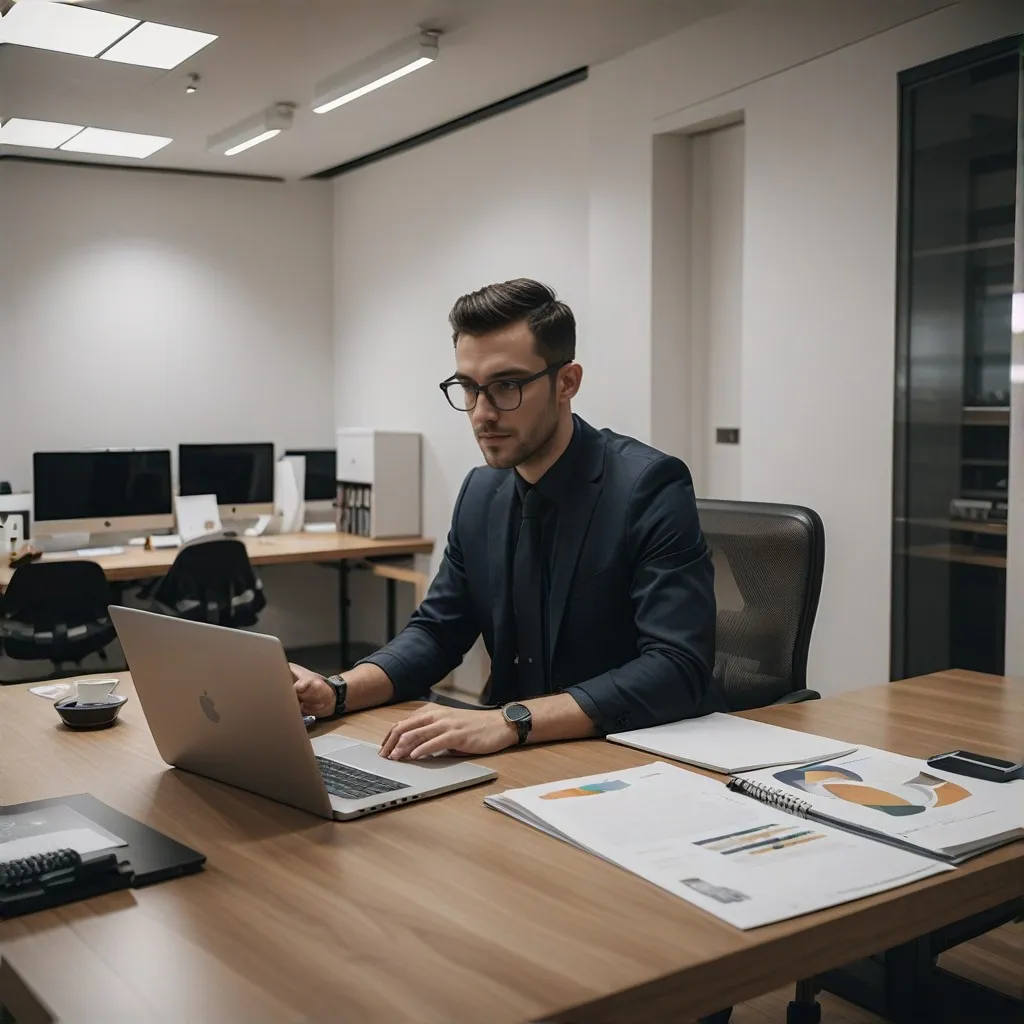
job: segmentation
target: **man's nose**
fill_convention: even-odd
[[[476,405],[470,413],[471,422],[475,430],[494,423],[497,417],[496,411],[482,391],[477,398]]]

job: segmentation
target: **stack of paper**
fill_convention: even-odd
[[[822,825],[813,825],[781,810],[774,810],[728,790],[720,783],[661,761],[641,767],[509,791],[484,799],[486,804],[544,832],[609,861],[745,930],[894,888],[951,869],[938,861]]]
[[[734,774],[778,765],[807,763],[850,753],[858,748],[831,739],[721,713],[714,714],[644,729],[608,735],[608,740],[725,774]]]

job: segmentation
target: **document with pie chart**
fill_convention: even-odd
[[[859,747],[855,753],[810,764],[754,772],[735,778],[729,787],[763,802],[809,818],[932,855],[954,863],[1009,842],[1024,839],[1024,779],[1008,783],[987,782],[933,769],[923,761],[868,747]]]

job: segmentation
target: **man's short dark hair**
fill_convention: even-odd
[[[537,352],[551,366],[575,359],[576,324],[573,313],[565,303],[558,300],[553,289],[537,281],[522,278],[489,285],[459,298],[450,312],[449,319],[455,344],[461,334],[483,335],[524,321],[533,333]]]

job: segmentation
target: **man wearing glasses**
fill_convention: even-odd
[[[575,321],[571,310],[544,284],[519,278],[460,297],[450,313],[457,371],[440,385],[451,407],[467,415],[487,465],[469,472],[458,495],[442,563],[425,599],[394,641],[342,675],[326,679],[293,665],[297,697],[304,713],[325,717],[388,702],[427,698],[431,687],[455,668],[481,633],[492,661],[484,699],[489,709],[461,709],[431,703],[392,727],[380,753],[394,759],[427,757],[444,750],[478,756],[518,744],[570,739],[650,726],[725,708],[713,676],[716,609],[711,558],[700,529],[689,471],[681,461],[630,438],[592,427],[570,411],[583,374],[575,358]]]

